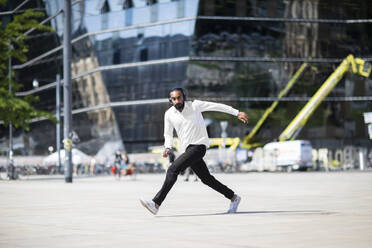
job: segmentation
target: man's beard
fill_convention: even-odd
[[[175,107],[178,111],[182,111],[184,107],[184,102],[182,103],[178,103],[174,105]]]

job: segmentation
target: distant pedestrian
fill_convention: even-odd
[[[96,160],[94,159],[95,158],[91,159],[89,167],[89,175],[92,176],[94,175],[95,171]]]
[[[221,183],[211,175],[203,159],[209,144],[209,140],[202,113],[208,111],[215,111],[227,113],[235,116],[244,123],[247,123],[248,117],[245,112],[241,112],[227,105],[196,100],[192,101],[186,101],[186,97],[182,88],[175,88],[170,91],[170,102],[174,105],[166,111],[164,118],[164,125],[165,149],[163,153],[163,157],[168,157],[171,152],[171,148],[173,143],[173,131],[175,128],[180,141],[182,154],[174,161],[167,171],[165,180],[161,189],[152,200],[140,200],[141,204],[153,214],[157,214],[158,210],[160,206],[175,183],[180,172],[190,166],[202,182],[223,195],[231,201],[228,213],[235,213],[241,200],[240,196],[236,195],[231,189]]]
[[[120,171],[123,159],[120,150],[117,150],[115,154],[114,164],[111,168],[111,171],[114,176],[116,176],[117,175],[120,179]]]
[[[122,155],[122,162],[120,168],[120,175],[131,175],[132,171],[130,168],[129,160],[129,156],[124,152]]]

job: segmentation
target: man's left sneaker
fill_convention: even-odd
[[[153,201],[149,201],[142,199],[140,199],[141,204],[148,210],[153,214],[156,215],[158,211],[158,208],[156,208],[155,203]]]
[[[237,210],[241,200],[241,197],[237,195],[236,195],[235,199],[232,202],[231,200],[229,211],[228,209],[227,213],[236,213]]]

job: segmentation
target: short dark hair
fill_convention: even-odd
[[[169,94],[174,91],[180,91],[182,93],[184,101],[186,101],[186,95],[184,89],[180,87],[176,87],[172,89],[169,91]]]

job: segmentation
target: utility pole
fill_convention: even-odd
[[[64,0],[64,28],[63,51],[63,62],[64,82],[63,86],[64,90],[64,141],[65,159],[64,163],[65,169],[65,183],[72,183],[73,168],[72,163],[72,127],[71,129],[72,121],[71,94],[71,0]]]
[[[56,117],[57,121],[56,128],[56,145],[58,156],[58,172],[62,171],[61,170],[61,166],[60,147],[61,140],[60,129],[60,89],[60,76],[61,75],[57,74],[56,79],[57,84],[56,91]]]

